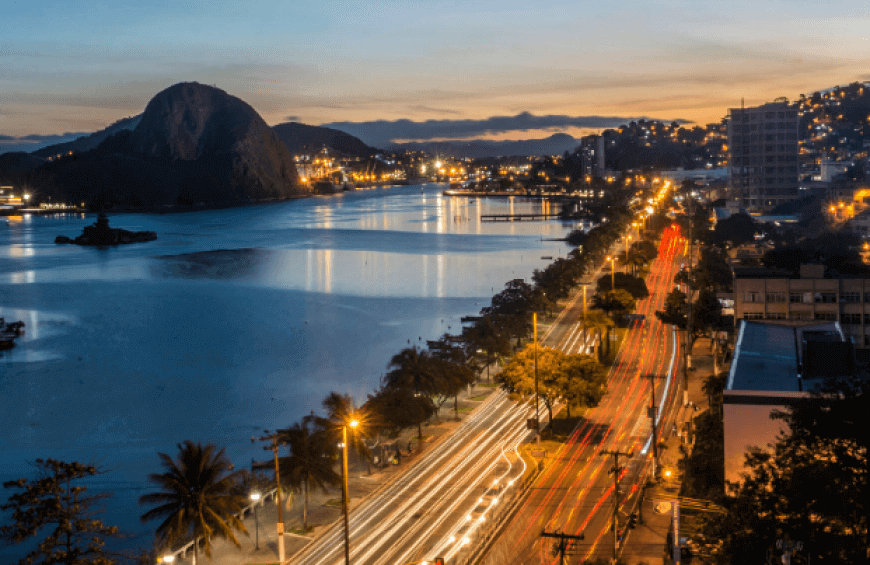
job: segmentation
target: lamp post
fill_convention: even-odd
[[[533,332],[534,354],[534,375],[535,397],[535,415],[536,437],[537,445],[540,445],[540,429],[538,379],[537,352],[537,315],[536,311],[533,315]]]
[[[255,529],[256,549],[259,550],[259,544],[258,523],[257,506],[259,501],[261,497],[260,493],[256,492],[250,494],[250,498],[254,503]]]
[[[610,261],[611,265],[611,277],[612,281],[611,292],[615,291],[615,278],[614,261],[615,257],[609,256],[606,259],[606,261]]]
[[[348,498],[348,447],[347,430],[348,426],[354,429],[359,425],[359,420],[353,419],[346,423],[342,428],[342,500],[344,528],[345,561],[346,565],[350,565],[349,519]]]

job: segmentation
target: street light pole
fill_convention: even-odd
[[[347,427],[356,428],[359,423],[356,419],[351,421],[342,426],[342,502],[344,527],[345,564],[350,565],[349,519],[348,484],[348,450]]]
[[[255,527],[256,550],[259,550],[259,544],[258,521],[257,506],[260,499],[260,494],[255,492],[250,495],[251,500],[254,502]]]
[[[611,292],[615,292],[615,272],[614,261],[615,257],[608,256],[605,261],[610,261],[611,265],[611,277],[612,281]]]
[[[537,350],[537,313],[533,313],[533,331],[534,353],[534,374],[535,396],[535,414],[536,440],[537,444],[540,445],[540,429],[538,379]]]

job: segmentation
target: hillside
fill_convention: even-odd
[[[121,131],[134,129],[138,124],[142,118],[142,114],[122,119],[116,122],[104,129],[86,136],[80,137],[72,141],[48,146],[32,152],[32,155],[46,158],[66,154],[70,151],[77,153],[88,151],[95,148],[106,139],[112,135]]]
[[[351,157],[366,158],[378,152],[378,150],[367,145],[358,138],[344,132],[329,128],[308,125],[296,122],[289,122],[272,126],[274,131],[292,154],[305,153],[314,153],[325,147]]]
[[[175,207],[222,206],[295,197],[307,192],[298,184],[295,167],[290,153],[274,132],[249,105],[219,89],[196,83],[179,83],[159,93],[149,102],[136,127],[132,130],[124,129],[108,137],[91,151],[64,156],[46,163],[27,173],[17,175],[17,183],[27,183],[34,192],[58,202],[83,202],[95,208],[119,209],[170,209]]]

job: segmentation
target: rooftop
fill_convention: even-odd
[[[842,350],[849,347],[838,321],[821,324],[799,325],[743,320],[741,325],[726,387],[728,391],[774,392],[798,393],[809,390],[808,380],[812,380],[812,386],[824,377],[848,370],[841,361],[849,355]],[[817,358],[827,356],[830,375],[819,374],[819,364]],[[808,350],[812,359],[806,358]]]

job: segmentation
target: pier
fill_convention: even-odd
[[[529,213],[527,214],[503,214],[481,215],[480,218],[482,222],[516,221],[542,221],[559,217],[559,213]]]

